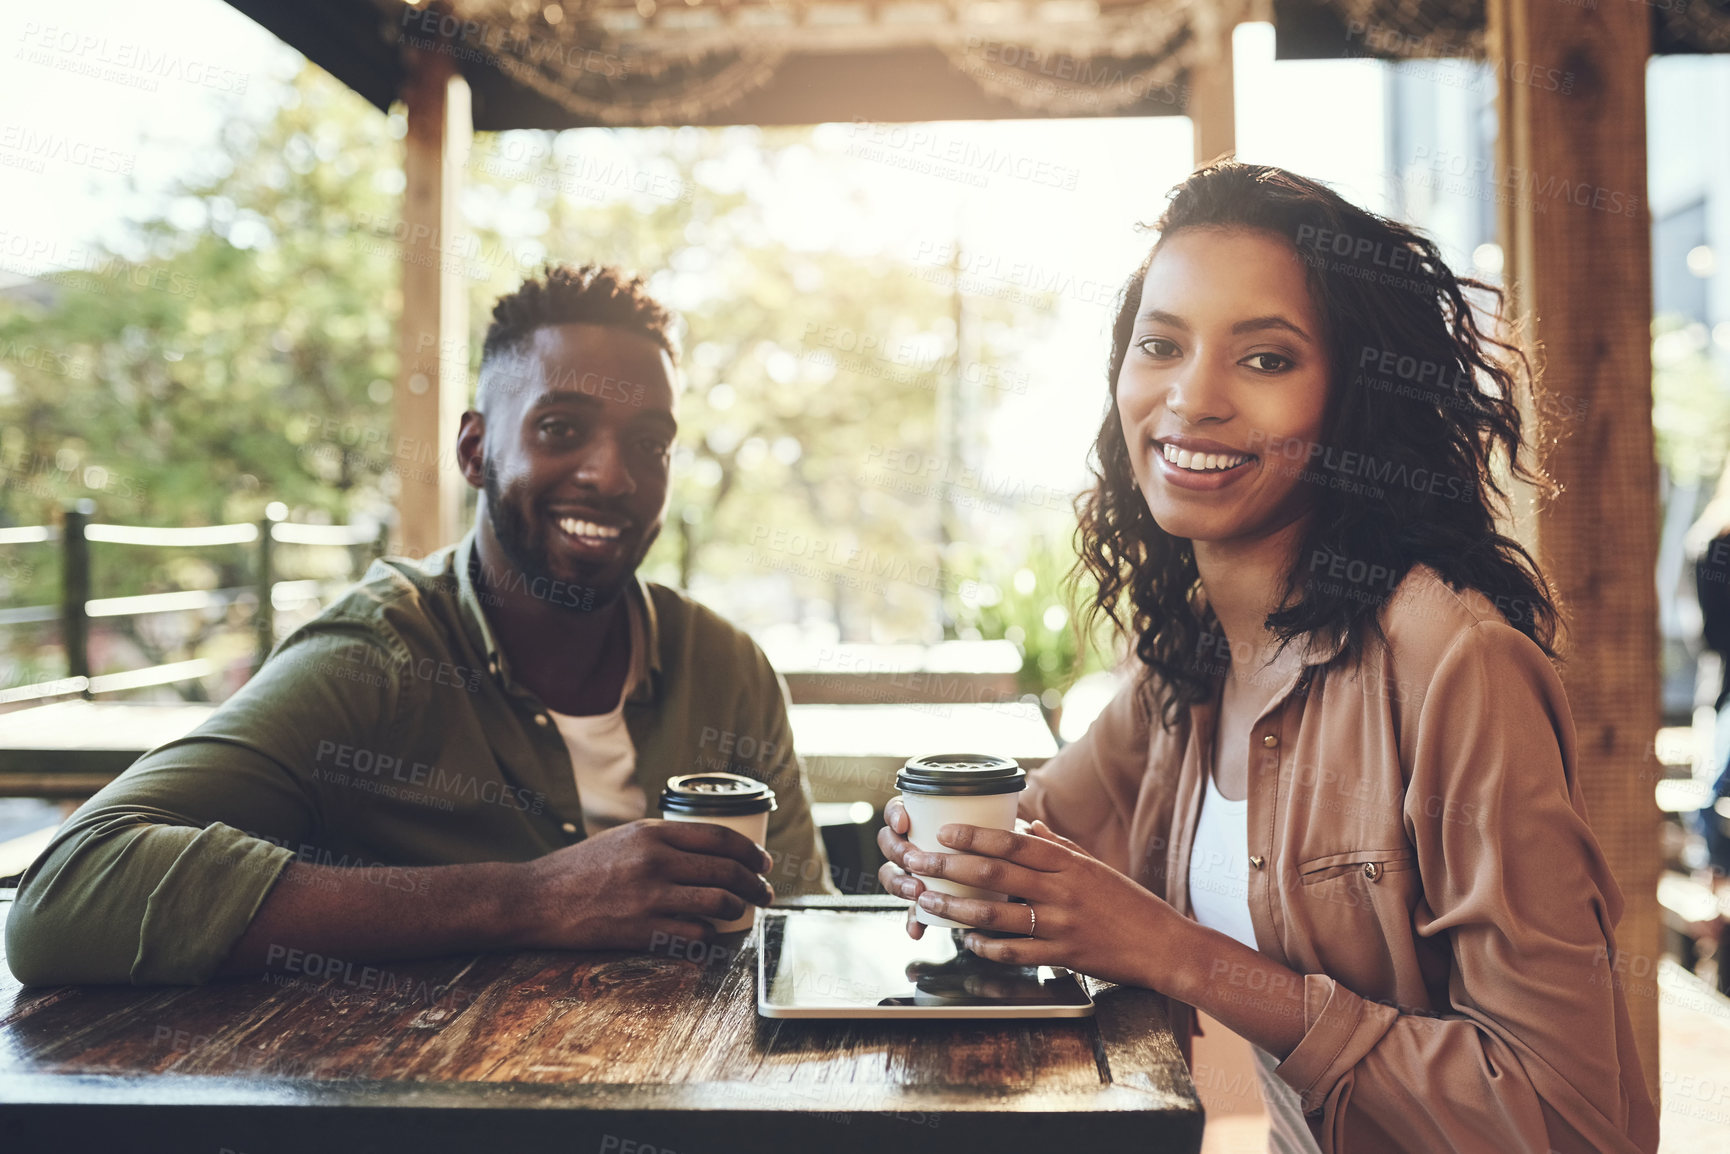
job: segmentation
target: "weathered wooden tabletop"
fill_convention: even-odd
[[[755,952],[748,940],[712,952],[491,954],[369,967],[300,962],[294,972],[192,988],[65,987],[25,989],[0,965],[0,1149],[219,1151],[546,1150],[655,1154],[713,1151],[913,1151],[1198,1150],[1204,1116],[1156,995],[1144,990],[1089,983],[1099,1007],[1094,1018],[1032,1021],[773,1021],[755,1014]],[[0,921],[12,903],[0,891]]]

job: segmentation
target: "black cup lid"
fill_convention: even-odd
[[[948,753],[909,758],[897,775],[897,786],[902,792],[922,795],[977,796],[1019,792],[1026,787],[1026,773],[1015,760],[994,755],[965,753]]]
[[[669,779],[660,796],[660,808],[663,813],[710,817],[748,815],[773,811],[777,806],[774,792],[763,782],[741,775],[722,772],[709,772],[679,776]]]

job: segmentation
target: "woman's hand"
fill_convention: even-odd
[[[924,910],[986,930],[1025,935],[1032,928],[1033,937],[997,938],[973,931],[965,935],[968,948],[982,958],[1015,965],[1058,965],[1107,980],[1164,990],[1160,976],[1177,972],[1183,942],[1195,924],[1145,888],[1088,854],[1078,845],[1035,820],[1027,834],[953,823],[938,830],[938,841],[959,853],[922,853],[898,835],[879,834],[886,856],[895,848],[899,874],[915,872],[1021,898],[1026,904],[958,898],[925,888],[917,879],[885,876],[885,888],[906,897],[911,890]]]
[[[879,871],[879,881],[885,892],[913,901],[925,888],[918,878],[913,877],[900,866],[906,853],[917,851],[905,835],[911,830],[911,822],[899,797],[895,797],[887,803],[884,810],[885,826],[877,832],[879,846],[887,860]],[[916,919],[916,907],[910,904],[907,915],[907,928],[910,938],[921,938],[926,927]]]

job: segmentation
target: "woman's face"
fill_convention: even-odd
[[[1283,238],[1259,230],[1192,228],[1165,237],[1149,267],[1117,389],[1117,406],[1136,481],[1156,522],[1169,534],[1199,542],[1247,542],[1266,537],[1298,520],[1313,504],[1311,486],[1300,478],[1322,431],[1331,377],[1321,317],[1309,294],[1303,261]]]

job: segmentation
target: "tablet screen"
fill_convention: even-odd
[[[1037,1017],[1084,1016],[1093,1013],[1093,1003],[1072,973],[1060,968],[1011,966],[985,960],[960,947],[962,931],[929,927],[919,941],[907,936],[903,911],[770,910],[761,912],[762,936],[759,953],[759,1012],[767,1017]]]

